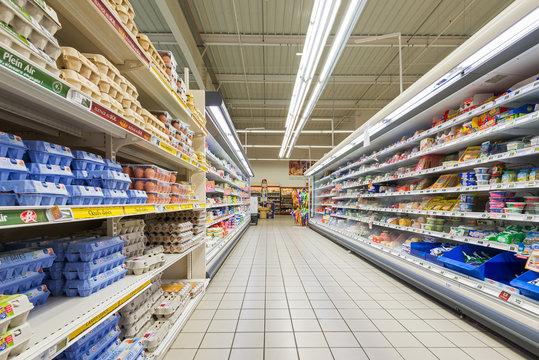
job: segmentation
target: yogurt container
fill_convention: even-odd
[[[530,169],[522,169],[518,172],[517,177],[517,181],[520,182],[528,181],[530,172]]]

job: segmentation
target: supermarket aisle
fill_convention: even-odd
[[[183,359],[279,360],[298,359],[318,360],[333,359],[342,360],[357,359],[385,360],[398,359],[489,359],[526,359],[506,342],[463,320],[437,303],[403,284],[311,230],[293,226],[290,217],[278,217],[274,220],[260,220],[258,227],[251,227],[211,283],[204,298],[169,351],[166,360]]]

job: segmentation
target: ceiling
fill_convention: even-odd
[[[163,19],[157,1],[179,2],[186,27],[183,36],[191,41],[203,62],[204,69],[195,69],[208,75],[205,82],[196,81],[191,67],[190,88],[217,89],[222,95],[250,159],[277,158],[283,135],[284,125],[300,59],[297,53],[301,52],[314,0],[131,0],[136,14],[135,20],[140,32],[149,34],[157,48],[173,51],[181,68],[190,66],[187,46],[179,46],[169,23]],[[402,54],[403,88],[407,88],[512,2],[507,0],[370,0],[364,9],[327,86],[304,130],[327,130],[322,134],[302,133],[291,155],[293,159],[318,159],[338,143],[400,93],[398,37],[360,42],[363,38],[400,32],[402,36]],[[335,33],[349,0],[343,0],[331,34]],[[271,133],[241,133],[241,129],[259,128],[275,131]],[[333,129],[341,131],[332,136],[329,131]],[[308,145],[318,146],[309,150]],[[324,62],[324,53],[319,64]]]

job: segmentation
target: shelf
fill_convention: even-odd
[[[366,218],[347,216],[348,215],[331,214],[330,216],[361,222],[386,228],[420,234],[463,243],[470,243],[488,247],[493,247],[507,251],[518,252],[518,244],[506,244],[475,238],[453,235],[443,232],[426,230],[403,226],[385,223]]]
[[[206,157],[211,163],[214,166],[218,169],[225,171],[231,175],[231,177],[232,177],[241,181],[245,181],[242,177],[236,174],[231,170],[220,163],[220,160],[214,155],[211,152],[207,151],[206,153]]]
[[[215,246],[211,251],[211,253],[207,253],[206,267],[207,269],[207,277],[212,278],[219,269],[222,264],[228,256],[239,240],[247,230],[249,226],[250,222],[250,218],[248,218],[234,230],[234,234],[229,234],[228,239],[226,239],[226,242],[221,242],[216,249]]]
[[[240,190],[243,190],[243,188],[236,184],[232,181],[224,178],[225,177],[222,177],[211,169],[207,169],[206,175],[207,179],[229,184],[231,186]]]
[[[314,196],[317,198],[323,198],[332,197],[336,194],[332,193],[331,194],[327,193],[329,194],[322,194]]]
[[[328,184],[328,185],[313,189],[316,191],[319,191],[333,188],[336,186],[332,183],[330,184]]]
[[[224,194],[225,192],[225,191],[221,189],[216,188],[213,190],[209,190],[211,191],[206,190],[206,194]]]
[[[150,110],[166,110],[175,118],[180,119],[190,125],[191,129],[197,133],[207,134],[205,127],[197,120],[175,92],[169,86],[151,63],[148,53],[140,46],[135,36],[132,35],[116,17],[104,0],[82,0],[72,1],[52,0],[47,3],[58,13],[63,28],[56,35],[63,44],[73,46],[82,52],[102,54],[118,67],[121,72],[129,78],[137,88],[140,96],[139,101]]]
[[[124,305],[142,292],[145,288],[151,284],[151,279],[205,243],[202,242],[180,254],[165,254],[166,262],[164,266],[140,275],[130,275],[87,297],[50,297],[47,302],[31,312],[28,319],[34,334],[27,350],[18,356],[16,360],[32,360],[52,358],[96,326],[110,315],[121,309]]]
[[[472,278],[467,276],[436,265],[405,253],[396,249],[392,249],[373,242],[363,237],[330,227],[313,220],[308,225],[323,235],[345,247],[366,258],[402,279],[439,299],[451,307],[487,325],[490,329],[500,333],[528,349],[537,349],[537,317],[539,313],[539,303],[516,293],[507,287],[503,287],[499,284]],[[509,295],[501,297],[502,293]]]
[[[81,221],[107,219],[127,216],[131,216],[172,212],[206,208],[206,203],[196,203],[194,204],[158,205],[143,204],[137,205],[105,205],[83,206],[58,206],[57,209],[52,206],[22,207],[23,206],[0,207],[0,217],[5,217],[5,221],[0,225],[0,229],[4,229],[39,225],[71,223]],[[21,214],[26,212],[26,224],[21,218]],[[56,219],[53,213],[57,213],[61,216]]]
[[[162,340],[157,349],[150,353],[146,353],[148,360],[159,360],[163,359],[166,355],[168,351],[184,326],[204,296],[205,290],[209,282],[209,278],[204,280],[205,283],[204,290],[194,298],[190,300],[186,307],[184,309],[178,320],[173,324],[166,337]]]
[[[224,216],[218,218],[210,221],[207,221],[206,224],[207,227],[211,226],[220,222],[228,219],[235,216],[237,214],[235,213],[236,214],[231,214]]]
[[[207,263],[211,262],[214,258],[230,240],[235,238],[241,231],[244,228],[249,225],[249,221],[245,218],[246,214],[244,214],[244,219],[242,223],[234,229],[224,238],[219,241],[212,247],[206,249],[206,261]]]
[[[224,207],[233,206],[245,206],[250,204],[247,202],[243,203],[235,203],[221,204],[207,205],[206,208],[208,209]]]

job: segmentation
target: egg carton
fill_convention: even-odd
[[[122,81],[123,76],[121,75],[119,70],[104,56],[100,54],[83,53],[82,55],[92,62],[98,69],[101,74],[106,76],[110,81],[110,82],[115,84],[119,86]],[[121,86],[119,89],[121,90]]]
[[[15,32],[0,20],[0,45],[7,49],[17,57],[23,58],[33,66],[35,66],[44,70],[54,77],[58,77],[60,74],[60,70],[58,70],[56,64],[53,59],[38,49],[32,44]]]
[[[138,296],[133,300],[129,302],[120,310],[120,314],[127,314],[137,310],[141,306],[145,303],[148,303],[152,305],[158,300],[163,293],[161,286],[161,281],[159,277],[158,280],[152,280],[152,284]]]
[[[43,271],[30,271],[25,273],[18,275],[10,277],[0,281],[0,294],[11,295],[24,292],[42,283],[43,279],[45,275]]]
[[[160,245],[158,244],[181,243],[190,240],[193,236],[192,232],[181,233],[185,235],[175,235],[170,233],[166,233],[158,232],[160,233],[151,232],[153,233],[148,233],[147,237],[149,242],[152,244]]]
[[[144,125],[144,129],[157,138],[167,143],[169,143],[169,139],[168,135],[163,132],[152,125],[147,123],[145,124]]]
[[[101,93],[98,86],[93,83],[75,71],[67,69],[62,69],[61,72],[60,77],[73,87],[78,90],[89,96],[95,100],[100,101],[101,97]]]
[[[152,312],[146,312],[139,320],[131,324],[125,325],[120,326],[122,336],[125,338],[131,338],[137,336],[138,333],[142,332],[149,327],[152,323]]]
[[[123,312],[120,319],[119,324],[121,327],[125,328],[135,323],[141,319],[147,314],[152,314],[151,308],[152,310],[153,305],[148,302],[144,302],[138,306],[136,309],[130,312]]]
[[[166,261],[165,255],[161,253],[159,254],[147,255],[135,258],[132,258],[126,261],[126,265],[128,270],[128,274],[140,275],[147,272],[155,269],[164,265]]]
[[[144,220],[140,219],[131,219],[127,220],[122,220],[118,223],[118,227],[121,234],[124,234],[136,232],[143,232],[145,227],[145,223]]]
[[[139,44],[144,50],[148,52],[152,60],[152,63],[163,73],[161,74],[166,74],[166,66],[164,62],[158,53],[148,36],[144,34],[138,33],[136,37]]]
[[[138,242],[125,247],[126,254],[127,258],[129,258],[143,255],[144,249],[144,243],[140,242]]]
[[[146,124],[149,125],[150,125],[154,128],[168,135],[167,131],[168,132],[170,132],[165,125],[166,124],[160,121],[154,116],[148,116],[146,120]]]
[[[161,320],[158,320],[149,327],[146,331],[141,337],[145,339],[144,344],[146,351],[153,352],[165,338],[170,330],[171,326],[170,322]]]
[[[35,306],[43,305],[47,300],[51,293],[48,289],[46,285],[40,285],[38,286],[33,288],[29,290],[25,293],[28,297],[29,301]]]
[[[6,333],[7,329],[17,327],[23,325],[27,320],[29,312],[34,308],[33,304],[31,303],[26,295],[0,295],[0,334]]]
[[[139,338],[133,339],[126,339],[115,349],[110,351],[108,350],[100,355],[100,360],[141,360],[146,358],[143,351],[144,347],[144,340]]]
[[[143,244],[146,240],[146,235],[142,232],[130,232],[132,233],[127,233],[123,235],[125,240],[125,245],[127,246],[133,244],[137,242],[142,242]]]
[[[0,0],[0,19],[11,27],[16,32],[25,38],[37,48],[47,54],[51,59],[56,60],[61,53],[61,50],[57,40],[43,27],[36,21],[24,10],[16,2],[8,0]]]
[[[65,284],[65,292],[67,296],[77,296],[86,297],[100,290],[125,277],[127,271],[124,264],[109,270],[104,273],[91,278],[88,280],[68,280]]]
[[[146,256],[150,255],[154,255],[163,253],[163,249],[162,246],[153,246],[155,247],[147,248],[144,251],[144,255]]]
[[[100,92],[103,86],[107,88],[110,86],[106,77],[103,77],[96,66],[77,50],[71,47],[61,47],[62,54],[57,58],[57,64],[60,69],[72,70],[78,73],[92,83],[99,87]]]
[[[33,334],[30,324],[25,323],[4,333],[4,331],[0,337],[0,341],[3,345],[0,348],[0,360],[5,360],[9,357],[17,356],[25,350]]]
[[[111,237],[89,238],[74,241],[68,244],[65,254],[66,257],[69,262],[75,262],[79,261],[88,262],[112,254],[122,251],[126,240],[121,236],[115,236]]]
[[[164,319],[169,318],[172,316],[189,302],[189,297],[169,293],[162,296],[159,300],[154,306],[153,310],[153,314],[159,319]]]
[[[134,111],[130,109],[125,109],[124,107],[124,116],[127,120],[136,125],[142,128],[145,128],[145,125],[144,118],[140,115]]]
[[[69,360],[82,359],[94,360],[95,359],[103,359],[103,353],[113,344],[117,344],[119,347],[119,341],[120,329],[121,328],[117,327],[112,329],[102,337],[98,339],[98,341],[90,347],[82,350],[78,357],[74,358],[70,358]]]
[[[140,102],[133,97],[129,95],[126,94],[123,99],[121,104],[122,104],[123,109],[127,110],[128,108],[136,113],[138,113],[136,109],[141,108]],[[143,114],[138,114],[140,115],[145,119],[142,115]]]
[[[64,277],[68,280],[77,280],[75,279],[85,280],[105,272],[123,264],[126,257],[125,251],[121,251],[87,262],[66,262],[64,269]]]
[[[114,313],[100,324],[91,330],[78,340],[74,343],[64,350],[64,354],[66,354],[68,359],[76,359],[80,352],[96,343],[100,339],[111,331],[117,328],[120,317],[119,313]]]
[[[52,265],[56,256],[55,256],[52,248],[24,248],[22,249],[13,250],[6,252],[0,253],[0,279],[3,280],[9,279],[15,276],[21,275],[29,271],[38,271],[43,268],[47,268]]]
[[[57,31],[61,29],[61,25],[58,19],[56,12],[43,1],[39,0],[15,0],[16,3],[21,7],[37,22],[49,33],[54,36]]]
[[[204,282],[196,281],[184,281],[183,283],[191,287],[190,294],[191,298],[193,298],[199,295],[204,289]]]

